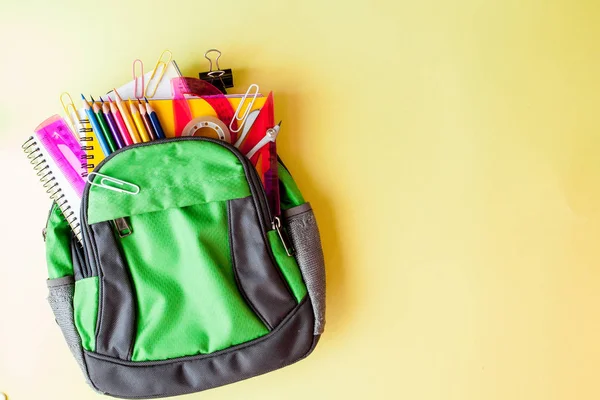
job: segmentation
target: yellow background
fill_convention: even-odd
[[[186,398],[193,399],[421,399],[425,400],[600,399],[600,156],[600,7],[596,0],[315,1],[103,1],[85,2],[3,0],[0,4],[0,177],[1,219],[0,244],[0,389],[16,399],[98,399],[86,386],[44,299],[46,274],[41,233],[49,204],[18,147],[41,120],[60,110],[58,95],[62,92],[100,94],[130,77],[132,59],[141,58],[150,69],[163,49],[169,48],[186,76],[205,70],[204,50],[215,46],[223,51],[222,66],[234,68],[239,92],[255,81],[264,91],[275,90],[277,116],[285,121],[278,141],[280,153],[317,213],[326,257],[328,286],[327,330],[314,354],[299,364],[267,375]]]

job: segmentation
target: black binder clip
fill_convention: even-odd
[[[202,72],[198,75],[200,79],[208,82],[220,90],[223,94],[227,94],[226,88],[231,88],[234,86],[233,79],[233,74],[231,69],[227,69],[221,70],[219,64],[219,59],[221,56],[221,52],[216,49],[210,49],[203,55],[209,62],[209,72]],[[213,71],[213,63],[212,59],[208,56],[210,52],[215,52],[218,54],[215,60],[216,69]]]

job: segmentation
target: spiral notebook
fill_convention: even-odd
[[[30,137],[23,145],[23,149],[43,187],[62,212],[78,241],[82,241],[79,213],[85,181],[84,177],[86,173],[85,166],[80,163],[84,154],[71,130],[63,119],[56,115],[46,120],[36,128],[34,136]]]
[[[105,157],[97,139],[96,134],[93,130],[87,115],[84,109],[79,109],[77,112],[77,118],[76,123],[79,136],[81,155],[81,164],[83,168],[83,176],[86,177]]]

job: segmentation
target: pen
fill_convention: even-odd
[[[142,141],[138,133],[134,123],[132,119],[116,89],[114,89],[116,103],[125,124],[133,142],[134,143],[139,143]]]
[[[132,138],[129,134],[127,127],[120,112],[117,107],[112,101],[109,96],[109,106],[112,114],[113,114],[115,122],[120,132],[123,141],[125,146],[129,146],[129,145],[133,144]]]
[[[103,101],[101,97],[100,98],[102,105],[102,111],[103,113],[109,128],[116,143],[117,149],[123,148],[125,145],[123,141],[122,136],[117,125],[113,115],[111,114],[109,104]]]
[[[131,115],[136,126],[140,136],[143,142],[147,142],[151,140],[150,139],[147,132],[145,128],[142,120],[140,116],[139,111],[134,105],[131,100],[132,99],[128,99],[131,112]]]
[[[151,141],[156,140],[156,135],[151,125],[151,124],[145,105],[141,103],[142,102],[138,99],[139,104],[138,105],[140,113],[142,119]]]
[[[163,130],[157,115],[156,113],[153,109],[146,97],[144,97],[146,104],[147,113],[149,117],[153,127],[155,134],[156,132],[157,139],[165,139],[166,137]]]
[[[103,115],[101,108],[95,101],[92,96],[91,97],[93,106],[92,107],[94,114],[95,114],[103,134],[104,134],[106,140],[111,151],[111,153],[118,149],[110,131],[106,121]]]
[[[97,139],[103,152],[105,156],[108,156],[111,152],[108,144],[102,132],[102,130],[95,115],[91,108],[89,102],[85,98],[83,94],[80,94],[84,102],[84,108],[90,122],[93,130],[96,134]]]

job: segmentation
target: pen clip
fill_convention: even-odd
[[[140,191],[140,187],[137,185],[115,178],[96,172],[92,172],[88,174],[87,180],[91,185],[100,187],[122,193],[137,195]],[[93,177],[98,175],[99,179],[99,183],[95,183]],[[110,183],[117,186],[112,186],[106,183]]]
[[[132,68],[132,72],[134,83],[134,97],[139,100],[144,97],[145,85],[143,62],[139,59],[135,59],[133,63]],[[136,74],[136,65],[139,65],[140,74]],[[141,85],[138,85],[138,81],[141,77]]]
[[[252,110],[253,105],[255,101],[259,94],[259,86],[256,84],[252,84],[242,98],[230,123],[229,128],[231,132],[236,133],[242,130],[244,124],[248,116]],[[251,92],[254,87],[255,91],[248,105],[244,111],[244,114],[240,117],[239,115]],[[233,128],[235,121],[238,125],[236,129]]]
[[[151,98],[154,96],[161,81],[165,73],[167,68],[167,64],[172,60],[172,52],[168,50],[164,50],[161,54],[146,85],[145,91],[146,93],[146,97]],[[157,72],[160,67],[162,67],[160,73],[152,90],[149,89]],[[168,53],[168,58],[165,62],[163,60],[165,53]]]

